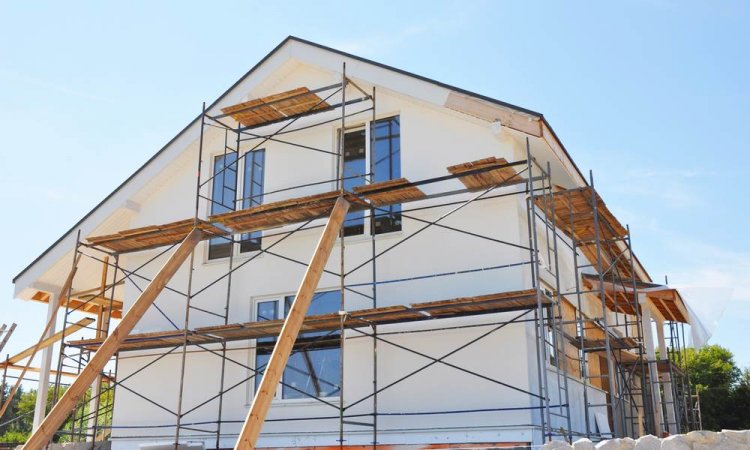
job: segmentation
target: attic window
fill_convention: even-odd
[[[374,183],[396,180],[401,177],[400,162],[400,120],[399,115],[371,122],[368,133],[367,127],[347,132],[344,141],[344,188],[348,191],[356,191],[356,187],[365,185],[368,178]],[[374,217],[370,217],[369,224],[370,233],[377,234],[401,231],[401,204],[381,206],[375,211]],[[345,236],[365,234],[365,211],[356,211],[347,214],[344,230]],[[368,172],[368,163],[370,168]]]
[[[227,153],[214,157],[212,190],[211,195],[211,215],[223,213],[235,210],[235,204],[237,184],[237,155],[234,153]],[[230,256],[232,249],[232,241],[224,237],[214,237],[209,240],[208,260],[217,259]]]

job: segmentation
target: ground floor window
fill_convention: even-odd
[[[340,387],[340,364],[341,356],[339,331],[301,332],[282,376],[283,385],[277,392],[277,398],[290,399],[297,399],[313,397],[329,397],[339,395]],[[256,302],[256,321],[282,319],[286,317],[294,300],[294,295],[276,299],[261,300]],[[340,305],[340,290],[315,293],[306,315],[316,315],[338,312]],[[259,374],[255,378],[256,391],[276,341],[276,337],[257,339],[256,346],[255,367]]]

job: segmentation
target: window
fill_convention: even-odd
[[[375,121],[371,131],[374,135],[374,150],[371,150],[373,181],[380,182],[401,178],[400,163],[400,116]],[[377,211],[372,221],[372,227],[375,234],[387,233],[401,230],[401,206],[397,204],[383,207]]]
[[[373,182],[387,181],[401,177],[400,166],[400,125],[399,116],[374,121],[370,130],[370,136],[374,141],[371,149],[365,128],[345,133],[343,154],[344,158],[343,170],[344,188],[350,191],[355,187],[364,184],[367,176],[367,161],[368,147]],[[401,209],[400,205],[383,206],[375,212],[370,224],[371,232],[378,234],[401,230]],[[363,210],[348,213],[344,227],[344,236],[365,234],[365,214]]]
[[[301,332],[282,376],[283,385],[280,394],[282,399],[296,399],[313,397],[329,397],[338,395],[340,388],[340,335],[338,331],[333,332],[322,331],[318,332]],[[294,299],[294,295],[284,297],[283,316],[279,305],[281,300],[264,300],[256,303],[256,321],[281,319],[287,315]],[[340,291],[329,291],[315,294],[306,315],[315,315],[338,312],[340,305]],[[255,386],[257,390],[263,373],[268,362],[276,341],[275,337],[256,339],[256,348],[255,367],[259,374],[255,378]]]
[[[211,198],[210,215],[218,214],[235,210],[237,203],[238,175],[238,167],[237,154],[233,152],[215,156],[214,159]],[[265,153],[263,148],[246,153],[243,159],[242,198],[242,208],[248,208],[262,204],[263,200]],[[208,260],[230,257],[233,250],[233,242],[225,237],[216,237],[209,240]],[[239,252],[245,252],[261,250],[261,231],[241,234]]]
[[[261,149],[249,152],[245,155],[244,162],[242,209],[258,206],[263,203],[264,177],[265,150]],[[240,241],[240,252],[247,252],[261,250],[261,231],[254,231],[252,232],[243,234]]]
[[[235,203],[237,184],[237,166],[236,161],[237,157],[236,153],[228,153],[214,157],[213,175],[210,208],[210,214],[213,215],[235,210]],[[217,237],[209,239],[209,244],[208,259],[214,259],[228,257],[232,251],[232,241],[222,237]]]
[[[365,128],[355,131],[345,133],[343,154],[344,158],[343,171],[344,185],[344,189],[351,191],[357,186],[365,184],[366,168],[366,133]],[[347,214],[344,226],[344,236],[356,235],[364,234],[364,211],[355,211]]]

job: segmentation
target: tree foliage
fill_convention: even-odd
[[[742,371],[736,364],[733,358],[733,354],[727,349],[718,345],[710,345],[697,350],[688,348],[683,351],[684,362],[689,374],[690,381],[700,396],[701,415],[703,428],[709,430],[732,429],[750,429],[750,369]]]
[[[30,435],[33,425],[33,417],[36,401],[37,391],[32,389],[25,392],[22,385],[16,393],[10,405],[0,420],[0,443],[24,443]],[[67,431],[74,429],[80,430],[87,425],[89,414],[88,401],[85,401],[83,408],[79,408],[62,426],[62,430]],[[100,401],[100,416],[98,421],[99,425],[111,425],[111,408],[112,390],[103,389]],[[71,435],[64,433],[59,433],[59,442],[71,442]],[[49,395],[47,405],[47,412],[52,408],[53,395]],[[3,402],[9,393],[11,387],[7,385],[2,396]],[[66,388],[62,386],[60,396],[64,393]],[[86,396],[87,400],[90,398],[90,388]],[[50,386],[50,393],[54,390],[54,386]],[[99,439],[103,438],[100,434]]]

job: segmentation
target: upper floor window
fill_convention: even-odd
[[[237,166],[236,161],[237,157],[236,153],[227,153],[214,157],[212,186],[210,208],[210,215],[215,215],[235,210],[235,204],[237,185]],[[216,237],[209,240],[208,259],[214,259],[228,257],[232,251],[232,240],[222,237]]]
[[[401,177],[400,156],[400,116],[375,121],[372,131],[374,135],[374,149],[371,153],[374,183],[396,179]],[[401,231],[401,204],[397,204],[382,207],[377,211],[372,221],[372,225],[375,234],[397,231]]]
[[[265,150],[259,149],[246,154],[244,161],[243,186],[243,194],[242,205],[244,209],[263,204],[264,178]],[[255,231],[242,234],[240,244],[240,252],[256,251],[261,249],[261,231]]]
[[[339,394],[340,386],[340,331],[329,332],[320,330],[319,332],[303,332],[299,334],[282,377],[283,387],[277,390],[276,396],[285,399],[294,399],[314,397],[331,397]],[[282,299],[263,300],[256,303],[256,321],[280,319],[286,317],[294,300],[294,295],[283,297],[283,309],[280,304]],[[317,315],[337,312],[340,307],[340,291],[317,292],[313,297],[307,315]],[[257,389],[276,341],[275,337],[256,339],[256,348],[255,367],[258,372],[255,378],[255,385]]]
[[[365,184],[367,176],[367,166],[369,161],[372,182],[380,182],[401,178],[400,157],[400,119],[398,115],[373,122],[368,136],[365,128],[345,133],[344,148],[344,188],[350,190],[359,185]],[[370,232],[376,234],[391,232],[401,230],[401,206],[397,205],[381,206],[370,219]],[[348,214],[344,228],[344,233],[346,236],[364,234],[365,230],[365,211],[357,211]]]
[[[213,215],[235,210],[237,203],[237,193],[239,182],[242,181],[242,195],[241,202],[242,208],[249,208],[263,203],[265,150],[260,149],[245,153],[242,164],[243,169],[241,181],[238,176],[238,162],[236,153],[228,153],[220,155],[214,157],[211,197],[210,215]],[[208,255],[209,260],[228,257],[233,253],[234,244],[230,239],[222,237],[216,237],[209,240]],[[239,251],[246,252],[260,250],[261,246],[261,231],[256,231],[242,234],[240,238]]]
[[[351,191],[357,186],[365,184],[367,174],[366,161],[366,153],[367,143],[366,130],[363,128],[358,130],[347,132],[345,135],[343,153],[344,162],[343,166],[344,190]],[[364,211],[355,211],[347,214],[344,226],[344,236],[364,234]]]

